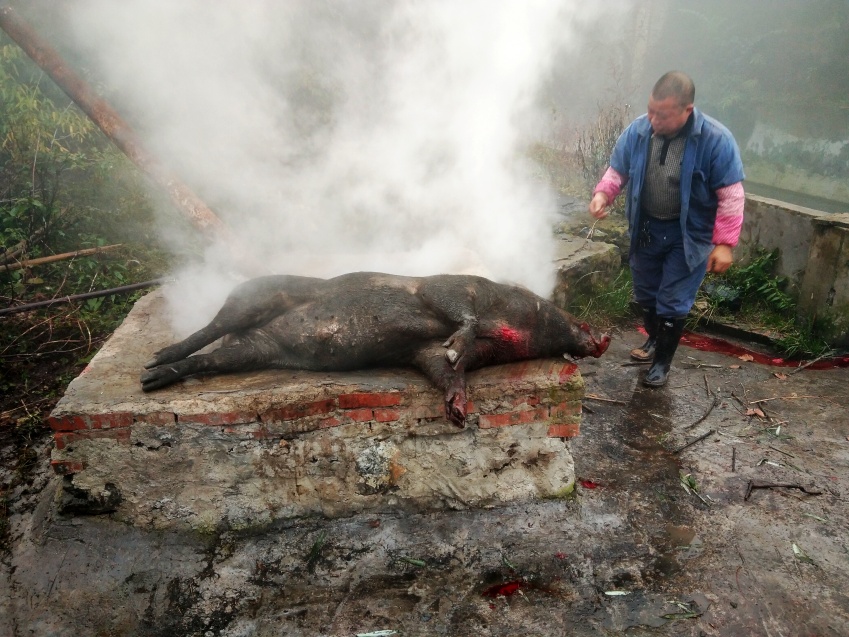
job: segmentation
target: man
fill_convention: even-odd
[[[617,140],[608,169],[595,189],[589,207],[590,214],[598,220],[607,216],[607,207],[627,184],[626,216],[629,224],[631,265],[635,299],[642,309],[648,339],[643,346],[632,351],[632,359],[653,362],[642,383],[653,388],[664,385],[689,312],[706,272],[724,273],[732,263],[732,248],[737,244],[743,219],[744,197],[742,182],[744,175],[738,147],[731,133],[721,124],[694,108],[695,87],[691,78],[680,71],[670,71],[657,80],[649,99],[648,112],[631,123]]]

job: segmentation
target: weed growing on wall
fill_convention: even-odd
[[[738,323],[767,329],[775,334],[773,341],[782,355],[791,358],[804,358],[820,356],[828,352],[830,348],[822,337],[823,323],[805,322],[796,322],[796,303],[786,291],[787,279],[774,275],[779,254],[777,250],[769,251],[760,250],[745,264],[734,264],[722,275],[708,274],[700,290],[689,321],[692,326],[713,321]]]

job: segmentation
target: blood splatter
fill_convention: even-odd
[[[526,335],[522,332],[512,327],[504,325],[499,327],[496,333],[496,338],[502,341],[514,343],[523,343],[526,339]]]
[[[744,356],[759,364],[783,367],[797,367],[803,364],[803,361],[793,360],[772,356],[748,349],[742,346],[733,344],[720,338],[689,332],[685,332],[680,343],[701,351],[715,352],[738,358]],[[824,358],[806,366],[806,369],[819,370],[849,367],[849,355],[844,355],[831,358]],[[639,331],[645,334],[644,330],[640,328]]]
[[[526,583],[520,580],[514,580],[514,581],[493,585],[483,591],[482,595],[486,597],[493,598],[501,596],[508,597],[514,595],[521,589],[527,587]]]

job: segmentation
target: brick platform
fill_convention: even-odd
[[[55,432],[54,469],[65,477],[65,511],[110,511],[130,522],[161,528],[175,526],[202,529],[257,526],[288,517],[316,514],[339,516],[366,510],[459,508],[497,505],[523,499],[567,494],[574,484],[574,470],[566,439],[578,433],[584,384],[575,365],[559,358],[486,368],[469,374],[469,416],[465,430],[445,420],[442,394],[414,370],[373,370],[332,374],[279,370],[192,379],[147,395],[138,385],[142,365],[154,351],[176,340],[168,327],[161,292],[155,292],[140,300],[125,322],[69,388],[49,419]]]

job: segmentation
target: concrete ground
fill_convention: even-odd
[[[419,514],[369,514],[334,520],[311,518],[290,521],[254,534],[185,535],[126,526],[104,516],[61,518],[52,512],[51,501],[62,481],[48,471],[49,448],[41,449],[44,470],[24,493],[13,494],[10,515],[12,546],[0,565],[0,635],[79,635],[204,636],[495,635],[842,636],[849,634],[849,416],[849,369],[798,372],[681,346],[667,388],[647,391],[637,381],[645,368],[626,364],[628,350],[643,339],[634,331],[618,334],[605,357],[580,362],[587,392],[581,435],[570,442],[580,483],[572,500],[542,501],[495,509]]]

